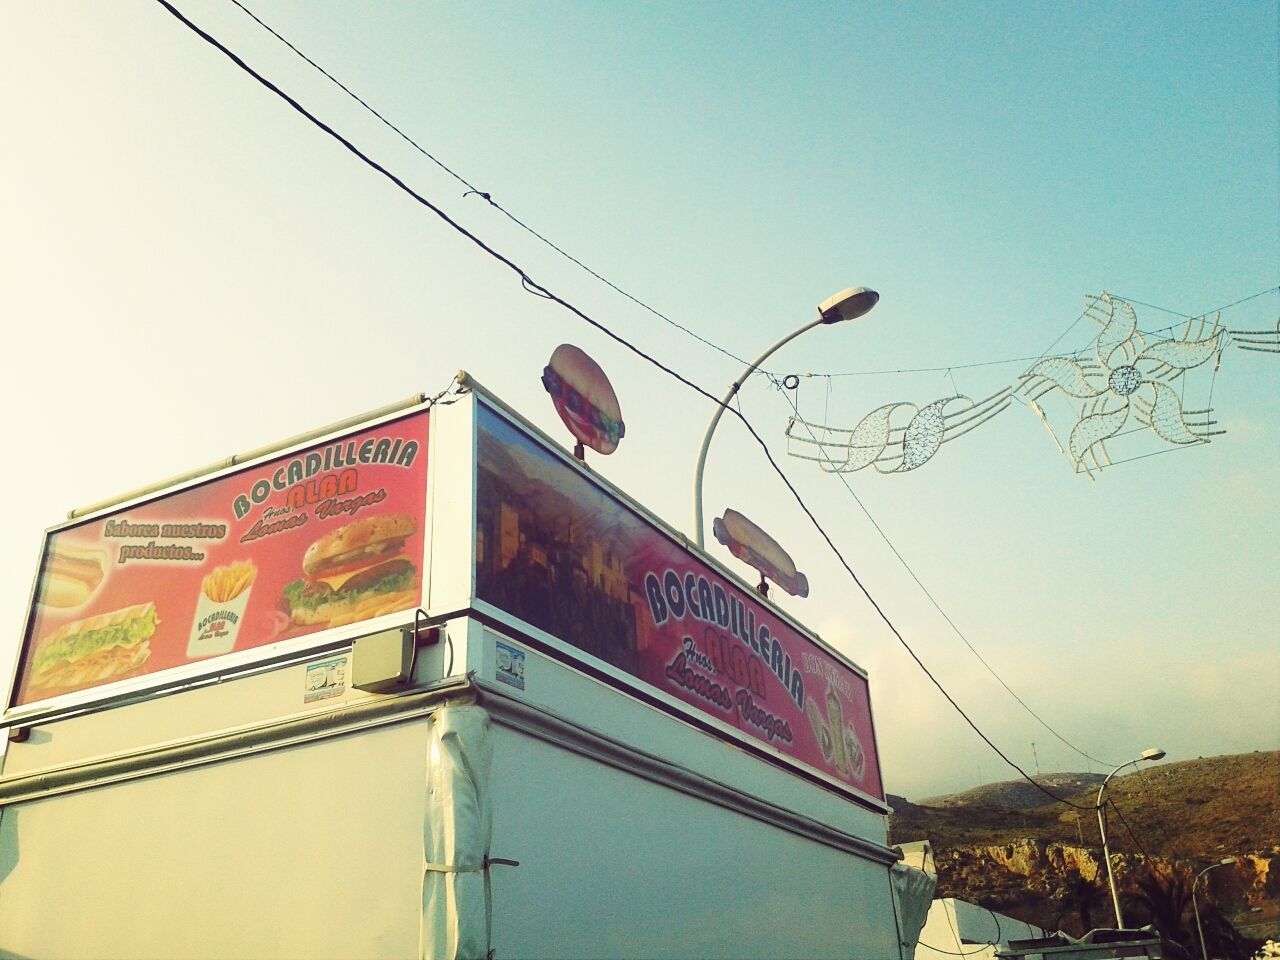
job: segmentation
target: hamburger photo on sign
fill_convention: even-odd
[[[614,452],[625,433],[619,402],[608,378],[596,362],[580,348],[570,344],[562,344],[556,348],[543,372],[542,382],[563,422],[578,442],[573,455],[582,460],[584,445],[604,455]]]
[[[417,532],[417,521],[407,514],[385,514],[358,519],[328,532],[309,546],[302,560],[303,577],[284,587],[280,606],[295,625],[331,627],[352,623],[416,606],[420,598],[420,578],[418,568],[405,552],[406,540]]]

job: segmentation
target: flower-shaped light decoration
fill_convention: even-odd
[[[1210,410],[1184,410],[1179,393],[1169,384],[1221,352],[1224,332],[1218,318],[1190,320],[1180,337],[1148,344],[1137,328],[1136,314],[1130,304],[1104,294],[1089,297],[1085,314],[1102,327],[1093,345],[1096,362],[1059,356],[1040,360],[1021,376],[1020,390],[1034,403],[1054,389],[1082,402],[1078,418],[1071,431],[1067,451],[1078,469],[1100,468],[1111,464],[1105,443],[1123,430],[1132,416],[1164,441],[1180,445],[1202,443],[1222,431],[1211,431]]]

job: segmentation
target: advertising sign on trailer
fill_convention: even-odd
[[[24,642],[14,706],[230,654],[421,605],[428,414],[422,412],[336,439],[137,505],[56,531],[47,537]]]
[[[573,469],[487,407],[480,406],[478,431],[476,596],[480,599],[793,759],[883,801],[884,797],[875,745],[866,678],[796,629],[757,597],[704,562],[628,506]]]

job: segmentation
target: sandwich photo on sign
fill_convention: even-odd
[[[154,603],[139,604],[65,624],[39,641],[34,650],[31,680],[33,686],[50,690],[67,690],[119,677],[141,666],[151,656],[150,641],[159,622]]]
[[[557,412],[577,442],[574,454],[579,459],[584,459],[583,445],[605,455],[614,452],[625,433],[619,402],[608,378],[596,362],[581,349],[570,344],[562,344],[556,348],[542,374],[542,385],[550,395]]]

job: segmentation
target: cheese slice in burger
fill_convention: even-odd
[[[405,551],[406,540],[417,532],[417,522],[412,516],[401,514],[384,514],[360,519],[333,530],[313,543],[303,556],[302,567],[306,576],[285,586],[282,602],[294,623],[301,625],[322,625],[351,621],[357,610],[380,610],[377,597],[408,597],[402,607],[412,606],[411,593],[418,583],[418,569]]]

